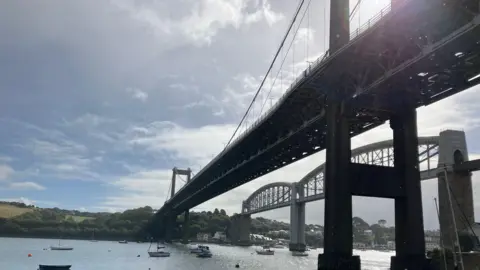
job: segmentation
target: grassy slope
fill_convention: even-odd
[[[0,218],[10,218],[29,212],[33,211],[33,209],[29,208],[23,208],[11,205],[5,204],[0,204]]]

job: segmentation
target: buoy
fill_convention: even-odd
[[[140,257],[140,255],[137,255],[137,257]]]
[[[32,254],[28,254],[28,257],[32,257]]]
[[[235,268],[240,268],[238,262],[235,266]]]

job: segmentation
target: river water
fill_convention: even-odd
[[[311,270],[316,269],[317,259],[317,254],[322,251],[318,249],[309,251],[309,257],[292,257],[287,249],[277,249],[274,256],[263,256],[255,254],[255,247],[238,247],[209,244],[214,257],[202,259],[190,254],[186,246],[179,244],[167,245],[167,249],[172,253],[170,258],[149,258],[147,252],[150,244],[144,243],[136,243],[120,244],[116,242],[107,242],[102,241],[96,242],[72,240],[64,240],[61,244],[74,247],[74,251],[57,251],[43,250],[51,245],[59,244],[57,240],[45,239],[32,239],[0,238],[0,270],[36,270],[39,264],[67,264],[72,265],[72,270],[166,270],[174,269],[185,270],[212,270],[235,269],[235,264],[239,264],[241,269],[257,270],[298,269],[306,269]],[[374,270],[381,269],[388,269],[390,258],[394,253],[371,251],[356,251],[355,253],[361,256],[362,262],[362,269]],[[28,254],[33,255],[28,258]]]

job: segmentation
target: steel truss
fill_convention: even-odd
[[[289,206],[291,204],[292,192],[292,185],[296,185],[303,190],[303,196],[296,195],[299,202],[307,202],[324,199],[324,183],[325,163],[323,163],[305,176],[297,183],[280,182],[268,184],[260,188],[247,198],[242,205],[242,213],[247,214],[252,214],[271,210]],[[364,164],[393,167],[394,163],[393,152],[393,140],[386,140],[357,148],[352,151],[352,162]],[[439,146],[439,135],[432,137],[419,137],[418,158],[421,176],[422,180],[431,179],[437,177],[438,156]]]

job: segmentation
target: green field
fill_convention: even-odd
[[[31,208],[23,208],[11,205],[5,204],[0,204],[0,218],[10,218],[21,215],[22,214],[33,211],[33,209]]]
[[[72,218],[75,222],[79,223],[85,220],[90,219],[94,219],[93,217],[77,216],[70,215],[66,215],[66,219]]]

